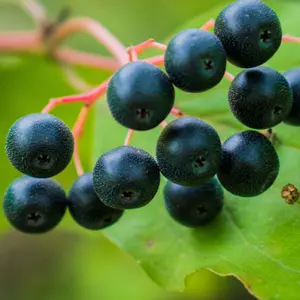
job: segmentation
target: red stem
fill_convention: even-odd
[[[183,111],[182,113],[178,108],[173,107],[171,111],[171,114],[177,117],[184,117]]]
[[[43,23],[47,18],[47,14],[44,8],[40,3],[35,0],[21,0],[21,2],[24,7],[37,25],[39,25]]]
[[[166,120],[165,120],[161,122],[160,125],[163,130],[168,124]]]
[[[87,53],[67,48],[62,48],[64,49],[58,49],[55,53],[55,57],[61,61],[74,65],[85,66],[96,69],[108,70],[113,71],[117,70],[120,66],[119,62],[112,58],[94,54],[90,53]]]
[[[87,118],[91,108],[90,106],[84,106],[81,110],[72,132],[73,132],[74,140],[74,151],[73,158],[75,166],[78,176],[83,176],[84,172],[81,161],[79,151],[79,140],[83,133],[87,120]]]
[[[13,32],[6,32],[0,33],[0,51],[19,52],[41,52],[42,48],[41,38],[40,34],[35,31],[17,31]]]
[[[84,31],[92,35],[112,53],[121,65],[128,63],[128,55],[125,46],[105,28],[99,23],[92,19],[86,18],[75,18],[67,21],[59,26],[56,32],[52,35],[51,41],[52,47],[56,48],[59,43],[67,37],[76,32]]]
[[[99,86],[95,88],[88,92],[80,94],[62,97],[60,98],[51,99],[48,104],[42,111],[44,113],[48,113],[54,108],[60,105],[68,103],[74,103],[79,102],[83,103],[87,105],[91,105],[106,92],[107,87],[110,80],[110,78],[105,81]]]
[[[124,146],[129,146],[131,141],[134,134],[134,130],[130,129],[129,129],[126,136],[124,144]]]
[[[224,77],[230,81],[233,81],[234,79],[234,75],[233,75],[230,73],[226,71]]]
[[[300,43],[300,39],[299,37],[295,37],[290,35],[283,35],[282,40],[282,42],[287,42],[296,43]]]
[[[201,27],[202,30],[209,30],[215,26],[215,20],[213,19],[211,19],[203,25]]]

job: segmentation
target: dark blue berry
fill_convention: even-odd
[[[9,131],[6,142],[6,153],[13,166],[21,172],[27,175],[34,177],[45,178],[54,176],[63,171],[69,163],[72,157],[74,144],[72,133],[63,121],[52,115],[39,113],[41,114],[32,114],[22,117],[13,124]]]
[[[255,67],[268,61],[276,52],[281,45],[282,35],[281,25],[278,17],[272,9],[259,0],[238,0],[226,7],[218,16],[215,23],[215,33],[222,43],[226,51],[228,60],[233,64],[239,67],[246,68]]]
[[[228,96],[230,108],[236,118],[242,123],[250,128],[259,129],[267,129],[275,126],[284,120],[288,115],[291,109],[293,100],[292,90],[284,76],[278,72],[268,67],[261,66],[255,68],[244,70],[236,76],[231,85],[229,91]]]
[[[60,223],[65,213],[67,205],[67,201],[65,193],[60,185],[55,181],[51,179],[45,179],[35,178],[27,176],[23,176],[14,181],[7,190],[4,199],[3,206],[5,214],[10,224],[20,231],[26,233],[44,233],[52,229]]]
[[[188,186],[197,186],[211,179],[217,173],[221,160],[221,142],[217,132],[211,126],[199,119],[192,117],[185,117],[176,120],[167,125],[162,132],[158,140],[156,152],[157,159],[160,170],[165,177],[171,181],[178,184]]]
[[[160,181],[160,173],[157,164],[150,154],[140,149],[128,146],[122,146],[105,153],[100,157],[95,166],[93,176],[94,188],[98,196],[105,205],[118,209],[131,209],[144,206],[150,202],[155,196],[159,187]]]
[[[189,187],[183,186],[170,182],[167,183],[164,189],[165,206],[171,217],[182,225],[193,228],[202,226],[213,220],[220,212],[223,206],[224,198],[224,193],[222,188],[218,181],[214,178],[213,178],[201,186]]]
[[[165,67],[168,74],[174,85],[183,90],[189,92],[202,92],[216,86],[222,79],[224,75],[226,67],[226,55],[222,44],[218,38],[213,34],[207,31],[199,29],[188,29],[177,34],[169,43],[165,55]]]
[[[295,68],[283,74],[286,79],[291,87],[293,92],[293,104],[289,114],[285,120],[284,121],[285,123],[296,126],[300,126],[300,68]]]
[[[125,127],[142,131],[152,129],[161,123],[168,115],[173,107],[175,95],[174,88],[167,75],[157,67],[148,63],[140,61],[136,61],[127,64],[118,70],[113,76],[109,84],[107,92],[107,99],[110,110],[115,120]]]
[[[78,224],[87,229],[93,230],[97,230],[105,228],[113,224],[118,221],[123,214],[124,210],[119,210],[106,206],[98,197],[95,192],[93,185],[93,173],[86,173],[77,179],[72,186],[69,193],[68,202],[69,206],[69,210],[73,218]]]
[[[230,137],[223,145],[223,152],[222,163],[218,175],[220,182],[226,190],[233,194],[244,197],[253,197],[261,194],[267,190],[272,185],[276,179],[279,171],[279,161],[278,156],[271,142],[261,133],[254,131],[244,131]]]

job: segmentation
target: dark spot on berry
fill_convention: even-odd
[[[196,211],[199,215],[203,215],[207,213],[207,210],[205,206],[204,205],[200,205],[196,207]]]
[[[42,154],[41,152],[37,158],[38,161],[40,165],[46,165],[50,163],[51,159],[52,158],[48,155],[46,154]]]
[[[138,108],[136,111],[136,115],[139,116],[140,119],[145,119],[150,117],[150,111],[146,109],[142,108]]]
[[[194,166],[197,168],[203,168],[205,166],[206,162],[206,158],[202,156],[199,156],[194,162]]]
[[[276,115],[281,115],[283,110],[281,106],[277,105],[276,105],[273,110],[273,114]]]
[[[112,215],[108,216],[104,218],[104,223],[107,224],[111,224],[113,220],[113,219]]]
[[[210,59],[205,59],[204,62],[205,70],[210,71],[213,69],[214,64],[212,60]]]
[[[266,44],[271,42],[272,34],[273,33],[269,30],[262,30],[260,34],[260,38],[261,42],[262,42]]]
[[[125,192],[121,192],[123,193],[121,194],[123,198],[125,198],[127,200],[131,200],[133,198],[134,194],[134,192],[130,191],[123,191]]]
[[[38,212],[31,212],[33,213],[29,213],[27,216],[28,221],[32,224],[37,224],[40,220],[42,217],[40,213]]]
[[[270,129],[267,129],[267,133],[270,135],[274,134],[273,133],[273,129],[272,128],[268,128]]]

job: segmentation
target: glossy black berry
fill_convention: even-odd
[[[160,173],[157,164],[151,155],[140,149],[128,146],[122,146],[103,154],[96,163],[93,174],[94,188],[99,198],[108,206],[118,209],[131,209],[144,206],[152,200],[156,194],[160,183]]]
[[[272,9],[259,0],[238,0],[226,7],[218,16],[215,23],[215,33],[222,43],[226,51],[228,60],[233,64],[239,67],[246,68],[255,67],[268,61],[275,53],[281,45],[282,35],[281,25],[278,17]]]
[[[217,85],[222,79],[224,75],[226,67],[226,56],[224,48],[219,39],[213,34],[207,31],[199,29],[188,29],[177,34],[169,43],[165,55],[165,68],[172,82],[179,88],[188,92],[201,92],[209,89]]]
[[[217,132],[208,124],[199,119],[192,117],[185,117],[176,120],[167,125],[162,132],[158,140],[156,152],[157,159],[160,170],[165,177],[171,181],[178,184],[188,186],[197,186],[211,179],[217,173],[221,160],[221,142]]]
[[[268,67],[261,66],[255,68],[244,70],[236,76],[231,85],[229,91],[228,96],[230,108],[236,118],[242,123],[250,128],[259,129],[267,129],[275,126],[284,120],[288,115],[291,109],[293,100],[292,90],[284,76],[278,72]]]
[[[214,178],[202,185],[193,187],[182,186],[171,182],[167,183],[164,189],[164,196],[166,209],[172,218],[181,224],[188,227],[193,227],[193,228],[205,225],[214,219],[220,212],[223,206],[224,197],[224,193],[222,188],[218,181]]]
[[[74,144],[72,133],[63,121],[52,115],[39,113],[41,114],[32,114],[22,117],[13,124],[9,131],[6,142],[6,153],[13,166],[21,172],[27,175],[34,177],[45,178],[54,176],[63,171],[69,163],[72,157]]]
[[[73,218],[78,224],[87,229],[93,230],[97,230],[105,228],[117,222],[123,214],[124,210],[119,210],[106,206],[98,197],[94,190],[93,183],[93,173],[86,173],[77,179],[72,186],[70,190],[68,200],[69,210]]]
[[[35,178],[27,176],[23,176],[15,180],[8,188],[5,195],[3,204],[4,212],[10,224],[20,231],[26,233],[44,233],[52,229],[59,224],[65,213],[67,205],[67,201],[65,193],[61,186],[55,181],[51,179],[45,179]]]
[[[285,120],[284,121],[285,123],[296,126],[300,126],[300,68],[295,68],[283,74],[286,79],[291,87],[293,92],[293,104],[289,114]]]
[[[230,137],[223,145],[223,152],[222,163],[218,175],[220,182],[226,190],[233,194],[244,197],[253,197],[263,193],[273,184],[277,177],[279,170],[279,161],[278,156],[271,142],[261,133],[254,131],[244,131]]]
[[[113,76],[109,84],[107,92],[107,99],[110,110],[115,120],[125,127],[142,131],[152,129],[161,123],[167,116],[173,107],[175,95],[174,88],[168,76],[161,70],[157,67],[148,63],[140,61],[136,61],[127,64],[118,70]]]

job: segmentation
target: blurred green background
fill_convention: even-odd
[[[62,299],[105,299],[153,299],[157,300],[178,299],[252,299],[240,283],[232,278],[221,278],[207,271],[200,271],[188,277],[186,281],[187,295],[174,294],[163,291],[152,282],[133,259],[110,242],[100,232],[88,232],[75,226],[70,218],[66,218],[61,228],[43,236],[29,236],[17,233],[11,229],[0,210],[0,227],[2,231],[0,242],[0,300],[39,299],[51,300]],[[151,37],[162,41],[184,23],[193,18],[202,14],[215,5],[230,2],[218,0],[184,0],[108,0],[45,0],[40,2],[45,6],[50,17],[55,18],[63,8],[68,7],[72,16],[88,16],[98,20],[110,30],[126,45],[135,44]],[[50,98],[75,93],[57,64],[48,58],[2,53],[0,57],[1,114],[0,123],[0,155],[1,169],[0,191],[2,195],[11,181],[20,175],[8,162],[4,149],[6,133],[13,122],[18,118],[28,113],[40,111]],[[19,1],[0,0],[0,30],[33,29],[33,23],[20,7]],[[89,138],[93,135],[93,118],[91,118],[81,147],[82,157],[85,168],[91,170],[93,141]],[[79,33],[68,42],[77,48],[94,52],[106,53],[103,49],[93,39]],[[55,114],[72,126],[79,109],[78,104],[56,109]],[[99,83],[110,74],[81,68],[77,71],[93,84]],[[65,172],[58,177],[59,181],[68,189],[77,176],[72,163]]]

